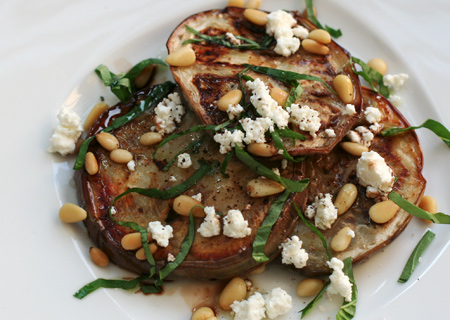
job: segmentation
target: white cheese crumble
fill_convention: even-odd
[[[272,132],[274,131],[274,122],[270,118],[266,117],[260,117],[253,121],[251,118],[245,118],[241,120],[241,124],[246,134],[243,140],[247,145],[253,142],[259,143],[263,143],[266,141],[265,136],[265,132],[269,130]]]
[[[128,169],[131,171],[135,171],[135,162],[136,161],[132,160],[128,162],[127,165]]]
[[[280,176],[281,175],[279,169],[275,167],[276,168],[272,168],[272,170],[276,175]]]
[[[254,292],[256,293],[251,296],[246,300],[234,301],[230,306],[234,313],[234,320],[260,320],[265,318],[265,301],[263,297],[259,292]]]
[[[204,209],[206,216],[203,221],[199,228],[196,230],[204,237],[212,237],[220,234],[221,230],[221,227],[219,217],[216,213],[215,210],[214,206],[206,206]]]
[[[175,260],[175,256],[173,254],[169,253],[168,253],[167,257],[167,261],[170,262],[176,261]]]
[[[348,115],[352,115],[356,114],[355,106],[352,104],[347,104],[345,107],[343,114],[343,115],[350,114]]]
[[[304,39],[308,38],[309,32],[305,27],[301,26],[297,26],[291,30],[293,31],[295,37],[296,37],[303,40]]]
[[[184,169],[187,168],[188,168],[192,165],[192,161],[190,155],[187,153],[181,153],[177,158],[177,166]]]
[[[241,40],[237,39],[235,35],[234,34],[230,32],[226,32],[225,36],[226,40],[228,40],[231,44],[235,45],[239,45],[241,44]]]
[[[72,153],[75,151],[76,143],[78,139],[81,135],[83,131],[81,119],[74,111],[65,108],[60,110],[57,116],[59,122],[50,140],[50,147],[48,148],[48,152],[55,153],[57,152],[64,156]]]
[[[223,133],[218,133],[214,135],[214,141],[220,144],[220,148],[219,151],[222,155],[223,154],[227,153],[232,150],[236,143],[239,147],[243,147],[243,140],[245,135],[243,131],[238,130],[234,130],[233,132],[226,130],[225,129]]]
[[[110,210],[110,213],[113,215],[115,215],[117,212],[116,208],[113,206],[112,206]]]
[[[368,147],[370,146],[374,137],[374,135],[370,130],[363,126],[359,126],[354,130],[350,130],[346,135],[347,138],[352,142],[353,142],[364,145]]]
[[[329,229],[337,218],[337,209],[332,202],[332,198],[331,194],[324,194],[326,195],[321,194],[315,197],[315,201],[310,205],[309,205],[305,211],[305,215],[310,219],[315,218],[315,226],[320,229],[324,230]]]
[[[331,260],[327,262],[328,266],[334,271],[329,278],[331,282],[330,286],[326,289],[329,294],[338,294],[345,298],[346,301],[349,302],[352,300],[352,284],[350,281],[349,277],[344,274],[342,270],[343,270],[344,264],[340,259],[333,257]]]
[[[355,234],[354,230],[351,230],[351,228],[347,233],[347,235],[351,237],[352,238],[356,237],[355,236]]]
[[[277,317],[288,313],[292,308],[292,297],[284,290],[278,287],[273,289],[270,293],[264,296],[266,313],[268,318],[273,319],[277,318]]]
[[[248,226],[248,221],[245,220],[240,210],[229,210],[227,215],[224,217],[223,222],[224,226],[223,227],[223,235],[233,238],[243,238],[251,234],[251,230]]]
[[[153,221],[149,223],[148,231],[160,247],[167,247],[169,243],[169,239],[173,237],[173,228],[169,225],[163,226],[160,221]]]
[[[388,74],[383,77],[383,81],[385,86],[386,86],[391,90],[395,92],[399,91],[409,77],[408,74],[402,73],[398,74]]]
[[[398,107],[402,105],[403,101],[402,97],[398,96],[400,95],[390,94],[388,100],[396,107]]]
[[[330,128],[325,130],[325,134],[329,137],[336,137],[335,131],[332,129]]]
[[[169,181],[172,182],[176,182],[177,180],[175,176],[170,176]]]
[[[375,107],[367,107],[365,111],[364,112],[365,118],[368,122],[372,124],[377,122],[381,121],[382,117],[382,115],[379,109]]]
[[[202,195],[203,194],[199,193],[190,197],[192,197],[192,198],[200,202],[202,201]]]
[[[372,197],[376,197],[372,194],[377,192],[383,195],[390,192],[394,183],[395,178],[393,174],[393,170],[387,165],[384,158],[374,151],[368,152],[363,152],[361,156],[358,160],[356,168],[357,172],[357,177],[360,185],[364,187],[368,187],[368,190]],[[369,194],[365,193],[369,196]]]
[[[302,248],[302,241],[296,236],[291,237],[293,238],[287,240],[281,244],[280,248],[282,248],[282,264],[293,264],[296,268],[300,269],[306,266],[309,256],[307,252]]]
[[[247,81],[246,85],[248,89],[252,90],[252,94],[250,100],[253,105],[258,113],[263,117],[267,117],[271,119],[280,129],[287,127],[289,119],[289,113],[273,99],[270,95],[269,89],[267,87],[258,77],[253,81]]]
[[[288,108],[291,114],[290,121],[298,125],[300,129],[304,131],[308,131],[312,137],[316,137],[316,133],[319,129],[321,125],[320,121],[319,112],[305,105],[300,107],[298,104],[292,104],[290,108]]]
[[[239,117],[240,115],[244,110],[244,108],[239,104],[235,104],[237,105],[230,104],[228,107],[227,112],[229,119],[232,120]]]
[[[369,129],[370,130],[375,134],[378,134],[381,130],[381,125],[377,122],[376,122],[370,126]]]
[[[169,94],[167,98],[164,98],[162,102],[159,103],[155,109],[155,121],[156,129],[159,133],[164,134],[172,133],[176,128],[176,124],[181,122],[181,118],[185,113],[179,94],[175,92],[176,93]]]
[[[288,164],[288,163],[287,159],[283,159],[281,162],[281,167],[283,170],[287,168]]]
[[[266,33],[273,36],[276,39],[277,43],[274,49],[275,53],[287,57],[296,52],[300,47],[300,40],[294,37],[294,32],[293,27],[298,23],[291,14],[283,10],[279,10],[269,13],[267,17]],[[301,29],[295,31],[297,34],[304,35]]]

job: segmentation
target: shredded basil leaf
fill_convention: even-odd
[[[303,140],[307,140],[307,137],[288,128],[280,129],[278,128],[277,130],[278,134],[282,137],[294,139],[293,140],[294,145],[296,139]]]
[[[176,154],[174,158],[170,160],[162,170],[163,171],[167,171],[170,167],[177,159],[179,155],[186,152],[186,151],[198,149],[201,145],[202,141],[204,138],[204,136],[201,137],[201,138],[192,142]]]
[[[234,153],[230,152],[226,154],[225,158],[222,163],[220,169],[221,173],[223,177],[228,178],[229,176],[226,172],[227,167]]]
[[[297,85],[292,88],[291,89],[288,97],[285,103],[284,108],[288,108],[289,107],[300,97],[303,92],[304,91],[302,86],[298,83],[298,85]]]
[[[286,148],[282,140],[281,139],[279,134],[277,130],[274,130],[271,134],[273,141],[278,150],[283,150],[283,157],[287,160],[296,163],[303,161],[303,159],[298,159],[300,160],[295,159],[288,153]]]
[[[76,160],[74,165],[73,170],[79,170],[84,167],[85,160],[89,145],[96,137],[97,136],[92,136],[84,140],[80,147]]]
[[[402,197],[401,195],[394,191],[391,191],[388,196],[390,200],[391,200],[395,203],[401,208],[410,214],[419,218],[426,219],[438,224],[450,224],[450,216],[443,213],[430,214],[430,213],[416,206]]]
[[[294,208],[296,209],[297,213],[300,218],[305,224],[309,229],[310,229],[320,238],[325,249],[327,254],[328,260],[332,260],[332,256],[330,252],[326,241],[324,237],[320,231],[312,224],[308,221],[306,219],[296,204],[294,202]]]
[[[167,65],[163,60],[159,59],[155,59],[147,59],[140,62],[136,65],[126,74],[122,73],[116,74],[112,73],[105,65],[99,65],[95,70],[96,73],[100,78],[103,81],[104,85],[110,87],[111,91],[123,102],[127,101],[135,93],[136,89],[134,82],[135,78],[141,73],[144,68],[148,66],[153,64],[157,64],[167,66]]]
[[[343,260],[344,266],[343,270],[344,274],[348,276],[351,284],[352,284],[352,299],[349,303],[345,299],[339,311],[336,316],[336,320],[348,320],[353,319],[356,311],[356,307],[358,291],[354,278],[352,266],[352,257],[349,257]]]
[[[301,318],[302,319],[308,314],[311,312],[315,305],[319,302],[327,288],[331,283],[331,282],[329,279],[325,284],[324,286],[312,301],[304,308],[300,311],[302,313]]]
[[[390,94],[389,88],[384,84],[383,75],[371,67],[362,60],[355,57],[350,57],[350,63],[353,73],[354,73],[362,77],[367,81],[374,91],[378,92],[384,96],[385,98],[389,98]],[[362,69],[362,71],[358,71],[353,67],[353,62],[359,65]],[[379,91],[374,86],[374,81],[378,85]]]
[[[414,249],[409,258],[398,280],[399,283],[404,283],[408,281],[419,262],[419,260],[424,251],[435,237],[435,235],[432,231],[428,230],[423,236]]]
[[[130,280],[112,280],[99,278],[87,284],[77,291],[74,295],[75,298],[81,299],[96,290],[102,288],[118,288],[126,290],[132,289],[138,287],[139,283],[149,278],[147,274]]]
[[[394,127],[382,131],[381,136],[388,136],[405,132],[410,130],[414,130],[422,128],[426,128],[430,130],[438,136],[446,145],[450,147],[450,131],[443,125],[437,121],[432,119],[427,119],[424,123],[419,126],[413,126],[405,128]]]
[[[276,174],[271,170],[261,164],[255,160],[245,151],[241,148],[235,144],[235,153],[238,159],[242,162],[260,175],[264,176],[281,184],[290,192],[294,192],[298,193],[303,191],[307,187],[309,183],[309,179],[304,179],[299,181],[295,181],[281,177]]]
[[[277,198],[272,204],[266,216],[261,225],[258,229],[253,244],[252,258],[259,263],[265,262],[270,259],[264,253],[265,246],[270,235],[273,226],[277,221],[280,215],[286,201],[290,194],[289,190],[284,190]]]
[[[163,292],[162,291],[162,287],[158,285],[141,285],[140,288],[144,294],[159,293]]]
[[[313,0],[305,0],[306,6],[307,15],[309,20],[318,27],[318,28],[323,29],[330,33],[331,37],[338,38],[343,35],[340,29],[334,29],[326,25],[323,27],[322,25],[317,19],[314,14],[313,4]]]

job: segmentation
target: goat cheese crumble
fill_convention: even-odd
[[[129,161],[127,164],[127,168],[131,171],[135,171],[135,161],[133,160]]]
[[[181,122],[181,118],[185,113],[179,94],[175,92],[170,94],[159,103],[155,109],[155,128],[159,133],[164,134],[168,134],[173,132],[176,128],[176,124]]]
[[[260,117],[253,121],[251,118],[245,118],[241,120],[241,124],[246,134],[243,140],[247,145],[253,142],[259,143],[263,143],[266,141],[265,136],[265,132],[269,130],[272,132],[274,131],[274,122],[270,118],[266,117],[264,118]]]
[[[50,140],[50,146],[47,151],[53,153],[59,152],[62,156],[73,153],[75,150],[77,140],[82,135],[83,129],[80,116],[73,111],[68,109],[69,108],[65,108],[60,110],[57,116],[59,122]]]
[[[177,158],[177,166],[184,169],[188,168],[192,165],[192,161],[190,155],[187,153],[181,153]]]
[[[312,109],[308,106],[301,106],[301,107],[297,104],[292,104],[290,108],[288,108],[291,114],[290,121],[298,125],[300,129],[304,131],[308,131],[312,137],[316,137],[316,133],[319,129],[321,125],[319,114],[316,110]]]
[[[200,193],[197,194],[190,197],[200,202],[202,201],[202,194]]]
[[[240,115],[244,110],[244,108],[239,104],[235,104],[237,105],[230,104],[228,107],[227,112],[229,119],[232,120],[239,117]]]
[[[337,218],[337,209],[332,202],[332,198],[331,194],[324,194],[326,195],[321,194],[315,197],[315,201],[305,209],[305,214],[309,219],[315,218],[315,226],[320,229],[324,230],[329,229]]]
[[[384,158],[374,151],[363,152],[357,163],[356,170],[358,180],[360,185],[364,187],[368,187],[365,194],[369,197],[375,197],[380,194],[382,195],[390,192],[394,183],[395,178],[393,174],[393,170],[387,165]]]
[[[240,210],[229,210],[227,215],[223,219],[223,234],[228,237],[235,238],[243,238],[251,234],[251,230],[248,226],[248,221],[245,220]]]
[[[169,253],[168,253],[167,257],[167,261],[170,262],[176,261],[175,260],[175,256],[173,254]]]
[[[199,228],[196,230],[204,237],[212,237],[220,234],[221,230],[220,222],[219,217],[216,213],[214,206],[206,206],[204,209],[206,216],[203,221]]]
[[[153,221],[149,223],[148,231],[160,247],[167,247],[169,243],[169,238],[170,240],[173,236],[173,228],[169,225],[163,226],[160,221]]]
[[[381,121],[382,117],[382,115],[379,109],[375,107],[367,107],[365,111],[364,112],[365,118],[368,122],[372,124],[377,122]]]
[[[300,40],[294,36],[294,31],[293,27],[296,26],[297,22],[291,14],[283,10],[279,10],[269,13],[267,17],[266,33],[273,36],[276,39],[277,43],[274,49],[275,53],[287,57],[296,52],[300,47]],[[296,34],[303,36],[305,35],[305,31],[301,29],[294,30]]]
[[[265,301],[263,297],[260,292],[256,292],[246,300],[236,301],[233,302],[230,307],[234,313],[234,320],[262,320],[265,316]]]
[[[336,137],[335,131],[334,130],[329,128],[330,129],[327,129],[325,130],[325,134],[329,137]]]
[[[239,45],[241,44],[241,40],[237,39],[235,35],[234,34],[230,32],[226,32],[225,36],[226,40],[228,40],[231,44],[235,45]]]
[[[370,130],[363,126],[359,126],[354,129],[356,130],[350,130],[346,135],[347,138],[352,142],[358,143],[368,147],[370,146],[374,137],[374,135]]]
[[[343,114],[343,115],[350,114],[348,115],[352,115],[356,114],[355,106],[352,104],[347,104],[345,107]]]
[[[274,319],[289,312],[292,308],[292,297],[284,290],[278,287],[279,288],[274,288],[271,292],[264,296],[266,313],[268,318]]]
[[[343,272],[344,263],[340,259],[333,257],[331,260],[327,262],[328,266],[334,271],[329,278],[331,282],[330,286],[326,289],[329,294],[338,294],[345,298],[346,301],[349,302],[352,300],[352,284],[348,276],[346,276]]]
[[[395,92],[399,91],[409,77],[408,74],[402,73],[398,74],[388,74],[383,77],[383,81],[385,86],[386,86],[391,90]]]
[[[220,148],[219,151],[221,154],[225,154],[232,150],[236,143],[240,148],[244,147],[243,140],[245,136],[244,132],[243,132],[239,130],[235,130],[232,132],[228,130],[225,129],[223,133],[218,133],[214,135],[214,141],[220,144]]]
[[[300,269],[306,266],[309,256],[307,252],[302,248],[302,241],[296,236],[291,237],[293,238],[287,240],[281,244],[280,248],[282,248],[282,264],[293,264],[296,268]]]

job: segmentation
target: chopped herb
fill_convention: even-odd
[[[270,235],[273,225],[277,222],[286,201],[290,194],[288,190],[283,191],[272,204],[266,216],[261,225],[258,229],[253,244],[253,248],[252,255],[255,261],[259,263],[268,261],[270,259],[265,255],[264,251],[266,243]]]
[[[283,150],[283,156],[286,160],[297,163],[303,161],[303,159],[302,158],[298,159],[295,159],[288,153],[286,148],[278,132],[278,129],[277,129],[272,132],[271,133],[272,138],[275,145],[279,150]]]
[[[138,287],[139,283],[149,278],[148,274],[143,276],[137,277],[131,280],[112,280],[99,278],[87,284],[77,291],[74,295],[75,298],[81,299],[85,297],[94,291],[101,288],[117,288],[125,290],[129,290]]]
[[[315,305],[319,302],[327,288],[331,283],[331,282],[332,281],[328,280],[320,291],[312,301],[304,308],[300,311],[302,313],[301,318],[302,319],[308,314],[311,312]]]
[[[226,173],[226,169],[234,153],[230,152],[228,153],[227,153],[221,165],[220,170],[223,177],[227,178],[230,176]]]
[[[427,119],[424,123],[419,126],[413,126],[405,128],[394,127],[385,130],[380,134],[383,136],[388,136],[405,132],[410,130],[414,130],[422,128],[426,128],[430,130],[434,133],[446,144],[450,147],[450,131],[443,125],[437,121],[432,119]]]
[[[336,316],[336,320],[348,320],[353,318],[355,314],[356,310],[357,297],[358,293],[357,287],[354,278],[352,266],[352,257],[349,257],[344,260],[344,266],[343,270],[344,274],[348,276],[350,281],[352,285],[352,299],[349,303],[345,299],[339,311]]]
[[[162,287],[158,285],[141,285],[140,288],[144,294],[159,293],[163,292],[162,291]]]
[[[367,81],[374,91],[378,92],[384,96],[384,97],[389,98],[390,94],[389,88],[384,85],[383,75],[371,67],[362,60],[355,57],[350,57],[350,63],[353,73],[354,73],[362,77]],[[353,67],[353,62],[361,66],[362,71],[358,71]],[[378,91],[373,84],[374,82],[378,85],[379,89]]]
[[[305,0],[306,4],[306,8],[308,19],[319,28],[325,30],[330,33],[331,37],[338,38],[343,35],[340,29],[334,29],[326,25],[325,26],[325,27],[318,21],[314,13],[313,4],[313,0]]]
[[[288,128],[280,129],[278,127],[277,131],[279,135],[279,136],[293,139],[293,143],[295,144],[295,140],[297,139],[302,140],[307,140],[307,137]]]
[[[287,108],[289,107],[300,97],[304,90],[302,86],[298,83],[299,84],[293,87],[292,87],[289,93],[289,95],[285,103],[284,107]]]
[[[170,167],[177,159],[179,155],[188,151],[192,149],[194,151],[200,147],[203,139],[204,139],[204,136],[201,137],[201,138],[192,142],[176,154],[174,158],[170,160],[162,170],[163,171],[167,171]]]

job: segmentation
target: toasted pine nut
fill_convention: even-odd
[[[191,317],[191,320],[207,320],[208,318],[215,317],[214,311],[211,308],[207,307],[202,307],[195,310]]]
[[[189,216],[190,214],[191,208],[194,217],[202,218],[206,216],[205,215],[203,208],[199,207],[192,208],[195,206],[202,206],[201,202],[198,201],[189,196],[183,195],[181,195],[174,199],[173,206],[174,211],[181,215],[185,216]]]
[[[262,265],[256,269],[253,270],[249,273],[252,274],[259,274],[263,273],[266,269],[266,265],[264,264]]]
[[[148,146],[153,145],[162,141],[163,138],[161,134],[156,132],[146,132],[148,133],[144,133],[140,138],[140,143],[145,146]]]
[[[70,203],[66,203],[60,208],[59,212],[59,216],[61,221],[67,223],[74,223],[82,221],[86,219],[87,217],[87,212],[82,208],[74,204]]]
[[[237,89],[230,91],[220,98],[217,103],[218,109],[226,112],[228,109],[230,104],[233,105],[238,104],[241,100],[243,95],[241,90]]]
[[[432,214],[434,214],[438,212],[436,200],[432,197],[427,195],[423,197],[419,205],[420,208]],[[425,219],[426,222],[432,223],[432,221]]]
[[[383,75],[385,75],[387,68],[386,62],[382,59],[378,58],[374,58],[370,60],[369,60],[367,64],[373,69],[377,71]]]
[[[135,255],[138,260],[146,260],[145,251],[146,250],[142,247],[138,250],[137,250]],[[150,243],[149,246],[151,253],[154,254],[157,250],[157,245],[154,243]]]
[[[205,320],[218,320],[218,318],[214,316],[212,317],[210,317]]]
[[[100,267],[104,267],[108,265],[109,263],[109,259],[107,255],[100,249],[95,247],[90,247],[89,252],[91,259],[94,263],[95,264]]]
[[[267,13],[259,10],[253,9],[245,9],[243,14],[246,19],[255,24],[261,26],[263,26],[267,24]]]
[[[115,162],[121,164],[127,163],[132,160],[133,160],[133,156],[129,151],[122,149],[114,149],[110,154],[110,159]]]
[[[305,297],[314,296],[318,294],[325,284],[325,281],[320,279],[310,278],[309,279],[305,279],[300,282],[297,286],[296,292],[299,297]]]
[[[362,156],[360,155],[364,152],[368,152],[369,150],[370,149],[366,146],[353,142],[341,142],[340,144],[341,148],[352,155],[357,156]]]
[[[263,197],[272,195],[280,193],[284,191],[285,187],[281,185],[281,184],[270,179],[263,178],[260,178],[249,181],[247,185],[247,194],[251,197]]]
[[[270,91],[270,95],[280,106],[284,106],[289,95],[286,91],[278,87],[273,87]]]
[[[348,211],[348,209],[352,206],[358,195],[358,191],[355,185],[351,183],[348,183],[343,186],[339,191],[334,202],[334,206],[337,208],[338,217],[339,216],[343,214]]]
[[[231,7],[238,7],[242,8],[244,5],[244,0],[229,0],[228,5],[226,6]]]
[[[239,301],[245,299],[247,294],[247,287],[245,281],[239,277],[235,277],[227,284],[221,293],[219,299],[219,306],[224,310],[231,310],[230,305],[235,301]]]
[[[85,160],[85,168],[89,175],[94,175],[98,173],[99,169],[98,163],[95,156],[92,152],[88,152],[86,155]]]
[[[351,80],[347,75],[341,74],[337,76],[336,76],[333,81],[333,87],[338,94],[338,95],[343,102],[348,104],[353,102],[354,94],[354,90],[353,85]]]
[[[136,88],[141,88],[145,86],[149,81],[154,71],[154,65],[148,65],[148,66],[144,68],[138,76],[134,80]]]
[[[337,252],[341,252],[347,249],[350,244],[352,237],[348,234],[351,229],[350,227],[344,227],[338,232],[336,234],[332,239],[330,245],[333,250]]]
[[[277,149],[273,146],[269,144],[263,143],[250,143],[247,147],[247,151],[255,155],[262,157],[270,157],[275,155],[278,153]]]
[[[139,249],[141,246],[142,248],[141,233],[139,232],[134,232],[136,233],[131,233],[127,234],[121,239],[121,243],[122,247],[126,250],[134,250]]]
[[[109,151],[112,151],[119,148],[119,142],[117,138],[113,135],[109,133],[105,132],[101,132],[96,135],[96,138],[100,145],[105,149]]]
[[[106,111],[109,107],[109,105],[103,102],[98,102],[92,109],[88,115],[84,123],[83,127],[85,131],[88,131],[99,117],[100,115]]]
[[[320,43],[315,40],[311,39],[306,39],[302,41],[301,44],[305,51],[316,54],[323,55],[327,55],[329,52],[329,48],[326,46]]]
[[[183,67],[189,66],[195,63],[196,59],[196,55],[194,50],[190,47],[188,46],[184,46],[174,51],[167,56],[165,60],[170,66]]]
[[[386,201],[379,202],[371,206],[369,210],[369,215],[372,220],[377,223],[381,224],[386,222],[390,220],[394,217],[397,212],[399,208],[399,206],[394,203],[394,202],[390,200],[386,200]]]
[[[253,9],[257,9],[259,8],[261,4],[261,0],[247,0],[247,2],[245,6],[247,8]]]
[[[331,37],[329,33],[325,30],[321,29],[317,29],[313,30],[309,33],[308,38],[316,41],[323,44],[329,44],[331,41]]]

